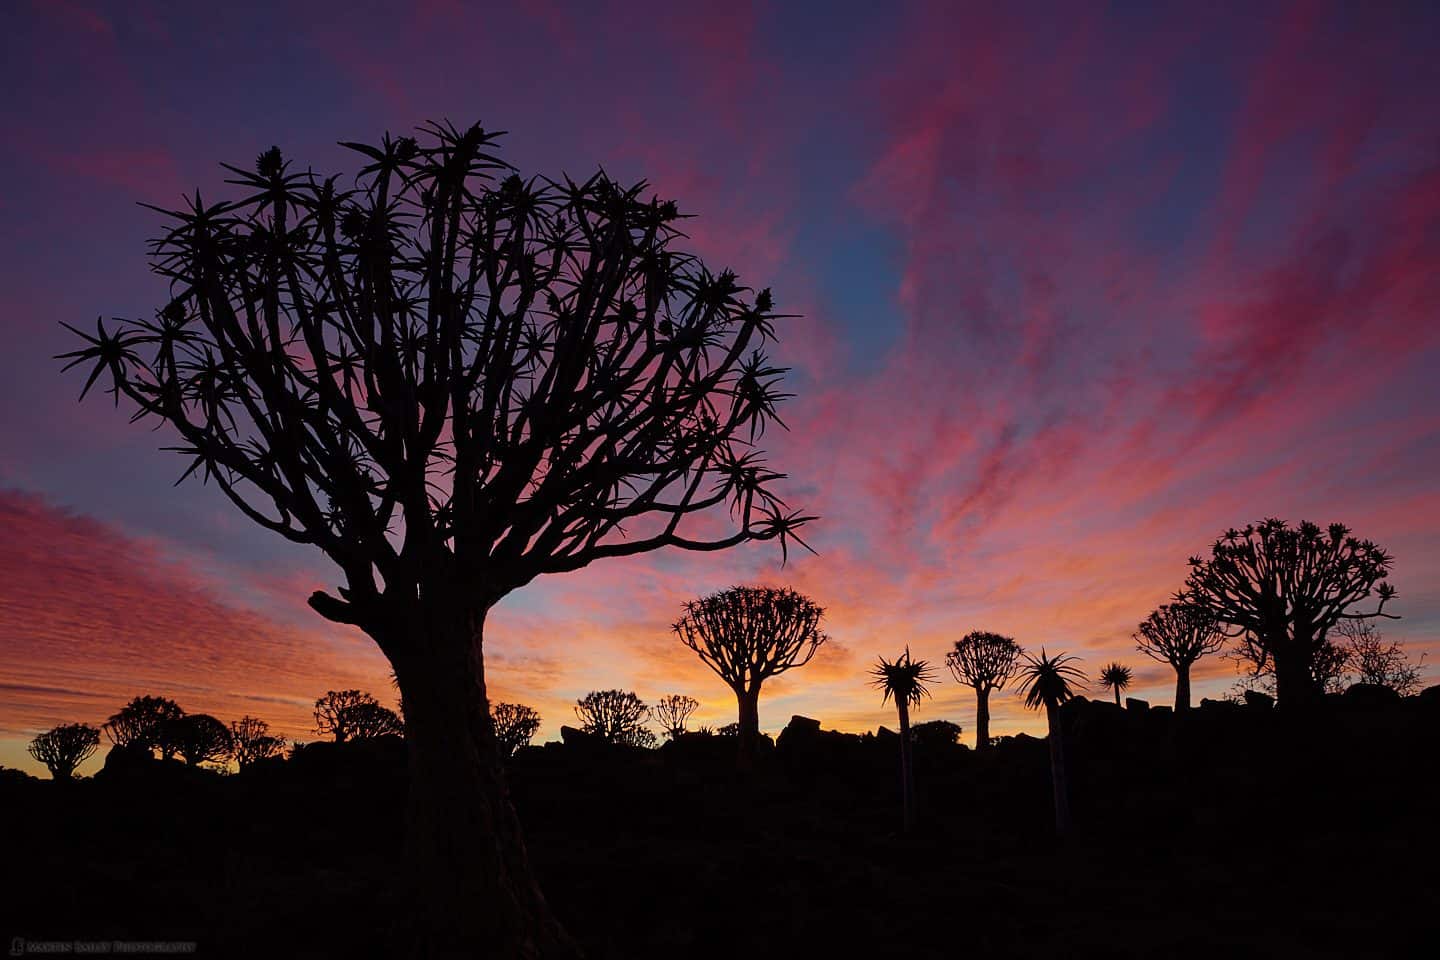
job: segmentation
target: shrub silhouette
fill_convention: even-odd
[[[1210,558],[1193,557],[1184,593],[1176,596],[1177,602],[1189,598],[1240,637],[1237,654],[1249,662],[1257,676],[1273,669],[1277,700],[1283,705],[1304,704],[1322,693],[1335,648],[1326,649],[1328,632],[1343,620],[1395,616],[1382,612],[1385,605],[1396,593],[1386,578],[1393,559],[1374,542],[1358,540],[1343,524],[1333,524],[1326,530],[1306,521],[1294,528],[1275,518],[1237,530],[1232,529],[1215,541]],[[1356,614],[1349,608],[1373,595],[1379,597],[1374,611]]]
[[[679,249],[678,209],[601,173],[579,182],[520,176],[496,154],[498,133],[440,121],[410,136],[342,145],[359,157],[359,173],[324,177],[267,149],[251,167],[227,166],[241,200],[187,199],[152,246],[152,267],[174,294],[151,320],[101,322],[61,359],[89,368],[81,398],[102,378],[115,397],[170,428],[191,474],[215,483],[246,517],[273,533],[323,551],[344,575],[343,586],[309,598],[319,615],[366,631],[390,661],[405,699],[413,803],[409,806],[410,952],[567,955],[575,951],[538,890],[501,768],[484,685],[483,640],[486,615],[500,599],[539,576],[666,547],[711,551],[755,540],[776,540],[783,556],[808,516],[785,505],[757,442],[777,417],[783,373],[764,353],[778,317],[768,289],[757,293]]]
[[[162,697],[144,696],[134,698],[106,721],[102,728],[112,743],[119,747],[138,748],[159,752],[164,760],[173,758],[178,749],[174,741],[174,722],[185,714],[175,701]]]
[[[632,692],[613,690],[593,691],[577,701],[574,709],[584,732],[600,738],[611,744],[644,747],[653,746],[655,738],[644,726],[649,714],[647,705]]]
[[[689,718],[699,707],[699,701],[689,696],[674,694],[659,699],[651,708],[651,715],[655,721],[661,725],[664,734],[673,741],[686,732],[686,726]]]
[[[349,731],[351,740],[371,740],[384,736],[392,736],[403,737],[405,733],[404,725],[397,713],[382,705],[374,702],[361,702],[345,708],[342,712],[342,721]]]
[[[233,753],[233,742],[229,728],[221,721],[209,714],[190,714],[171,722],[177,751],[188,765],[194,766],[204,763],[226,763]]]
[[[234,758],[242,769],[256,762],[278,756],[284,752],[286,745],[283,738],[271,735],[267,721],[248,716],[231,723],[230,730]]]
[[[540,725],[541,718],[537,711],[527,706],[507,703],[493,703],[491,707],[491,714],[495,729],[497,744],[502,757],[508,759],[521,748],[529,745]]]
[[[1132,670],[1116,661],[1102,667],[1100,678],[1101,685],[1113,689],[1116,706],[1121,705],[1121,692],[1129,686],[1133,678]]]
[[[1204,656],[1220,650],[1226,639],[1215,619],[1207,609],[1191,602],[1183,593],[1171,604],[1160,605],[1138,627],[1134,638],[1140,651],[1155,660],[1170,664],[1176,673],[1176,690],[1174,707],[1177,711],[1190,709],[1191,703],[1190,671],[1194,663]]]
[[[53,779],[60,781],[72,779],[75,769],[96,753],[100,738],[100,731],[89,725],[77,723],[57,726],[33,738],[28,745],[29,756],[46,766]]]
[[[1346,620],[1339,623],[1336,628],[1337,639],[1346,651],[1348,667],[1356,674],[1357,683],[1384,687],[1404,697],[1420,692],[1421,684],[1420,666],[1411,666],[1399,641],[1386,642],[1374,624],[1366,621]]]
[[[1047,718],[1052,787],[1057,835],[1064,837],[1069,831],[1071,822],[1064,745],[1063,727],[1059,713],[1060,706],[1075,696],[1071,684],[1081,685],[1083,674],[1071,665],[1077,658],[1065,655],[1047,656],[1043,647],[1038,657],[1027,656],[1020,671],[1021,691],[1027,709],[1045,709]]]
[[[758,701],[764,680],[807,663],[828,638],[818,628],[824,612],[814,601],[788,588],[738,586],[685,604],[684,615],[672,627],[678,638],[730,687],[737,699],[740,762],[747,765],[759,740]]]
[[[918,705],[923,697],[929,696],[928,685],[939,681],[938,677],[930,670],[928,662],[912,660],[908,646],[902,655],[892,662],[881,656],[872,671],[872,685],[882,690],[882,703],[893,698],[897,709],[900,731],[900,748],[902,799],[902,827],[907,834],[913,829],[915,821],[914,782],[912,754],[912,733],[910,725],[910,708]]]
[[[1017,671],[1022,649],[1013,638],[986,631],[973,631],[956,641],[952,650],[946,654],[946,663],[957,681],[975,688],[977,700],[976,729],[976,751],[985,751],[990,747],[989,721],[989,698],[992,691],[1001,690]]]
[[[939,719],[916,724],[911,727],[911,742],[923,750],[933,750],[953,747],[959,743],[962,732],[961,726],[948,720]]]

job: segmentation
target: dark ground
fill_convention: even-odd
[[[1440,888],[1436,803],[1440,784],[1440,688],[1394,703],[1361,689],[1307,714],[1211,702],[1185,716],[1080,701],[1067,711],[1076,833],[1064,844],[1054,841],[1045,741],[1013,737],[986,758],[958,746],[917,750],[920,826],[911,840],[898,836],[898,741],[790,730],[747,783],[734,775],[734,740],[696,736],[654,752],[622,752],[571,744],[528,749],[512,762],[512,784],[533,857],[552,905],[593,958],[694,957],[1430,957]],[[309,748],[298,757],[228,777],[157,762],[66,785],[6,773],[0,780],[6,886],[0,933],[36,939],[196,940],[200,957],[382,957],[399,897],[400,820],[405,789],[402,743],[379,743]]]

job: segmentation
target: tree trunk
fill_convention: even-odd
[[[988,702],[990,690],[977,687],[976,744],[976,751],[983,751],[988,750],[990,746],[989,723],[990,716]]]
[[[1287,650],[1282,656],[1277,656],[1272,648],[1276,686],[1276,698],[1277,704],[1294,708],[1305,705],[1318,698],[1320,692],[1316,687],[1311,674],[1309,662],[1295,650]]]
[[[758,719],[758,708],[759,688],[758,683],[753,689],[747,690],[742,686],[735,688],[738,707],[738,760],[741,770],[748,770],[753,766],[753,762],[758,749],[759,734]]]
[[[1176,684],[1175,707],[1176,711],[1188,710],[1191,705],[1190,673],[1190,664],[1173,664],[1177,677]]]
[[[447,610],[432,599],[405,628],[409,634],[392,657],[404,701],[410,779],[406,839],[407,887],[414,899],[398,949],[413,958],[529,958],[578,957],[580,952],[551,913],[532,873],[518,818],[511,804],[488,710],[483,661],[483,611]]]
[[[1121,693],[1120,688],[1118,685],[1114,687],[1114,692],[1115,704],[1118,706],[1122,706],[1121,699]]]
[[[1068,834],[1071,822],[1068,795],[1068,784],[1066,772],[1061,718],[1058,705],[1047,705],[1047,716],[1049,728],[1049,746],[1057,836],[1063,837]]]
[[[902,791],[902,817],[903,831],[908,834],[913,830],[915,823],[915,812],[912,751],[908,705],[903,699],[897,702],[899,718]]]

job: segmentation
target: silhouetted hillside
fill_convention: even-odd
[[[933,737],[914,744],[917,831],[901,835],[896,733],[849,736],[797,717],[774,742],[762,740],[753,772],[737,776],[733,738],[690,733],[651,751],[572,734],[566,742],[522,749],[509,765],[512,789],[547,896],[592,957],[1019,957],[1416,956],[1440,888],[1433,866],[1440,849],[1431,822],[1440,784],[1440,686],[1408,699],[1358,686],[1300,713],[1273,709],[1262,696],[1245,705],[1207,700],[1186,715],[1132,700],[1127,708],[1078,698],[1061,708],[1068,742],[1075,833],[1062,844],[1054,839],[1046,744],[1026,735],[1002,738],[987,756]],[[201,956],[388,956],[387,937],[403,893],[398,878],[407,777],[404,745],[396,737],[351,743],[317,743],[228,776],[114,750],[96,778],[68,783],[0,775],[0,802],[9,815],[14,886],[6,932],[32,938],[195,939]]]

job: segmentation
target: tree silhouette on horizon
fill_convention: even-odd
[[[187,765],[195,766],[205,763],[226,763],[232,756],[234,745],[230,730],[224,723],[213,716],[203,714],[188,714],[174,721],[174,735],[177,752],[184,760]]]
[[[133,698],[103,724],[102,729],[115,746],[123,748],[136,748],[151,752],[158,750],[162,759],[172,759],[178,751],[174,738],[174,723],[183,716],[184,712],[175,701],[159,696],[140,696]]]
[[[700,706],[699,700],[685,695],[673,694],[660,698],[651,708],[651,715],[661,726],[665,734],[673,741],[686,732],[686,728],[689,718]]]
[[[574,709],[584,732],[615,745],[646,747],[653,746],[654,735],[643,727],[650,715],[648,705],[633,692],[614,689],[590,692],[576,702]]]
[[[785,505],[757,443],[777,416],[783,373],[764,353],[778,317],[768,290],[755,292],[682,251],[677,207],[599,173],[582,181],[520,176],[496,154],[498,133],[439,121],[410,136],[341,144],[361,159],[358,175],[324,177],[291,166],[274,147],[249,166],[227,166],[240,199],[208,201],[196,190],[152,247],[152,269],[170,283],[170,298],[151,319],[98,322],[63,359],[90,368],[81,397],[103,377],[117,404],[123,396],[139,418],[169,425],[191,474],[213,483],[250,520],[281,537],[324,551],[344,578],[338,589],[310,596],[315,612],[368,634],[392,664],[404,698],[411,777],[406,841],[412,955],[569,956],[577,951],[538,889],[506,785],[486,696],[483,626],[495,603],[538,577],[666,547],[711,552],[758,540],[776,540],[784,552],[810,517]]]
[[[498,748],[502,758],[509,759],[522,747],[529,745],[531,740],[540,727],[541,719],[539,713],[529,706],[502,702],[496,702],[490,706]]]
[[[1249,662],[1256,677],[1273,669],[1277,701],[1285,706],[1304,705],[1321,695],[1333,649],[1327,649],[1328,632],[1343,620],[1399,617],[1384,613],[1384,605],[1397,594],[1386,580],[1394,560],[1374,542],[1353,537],[1348,527],[1337,523],[1324,529],[1307,521],[1293,527],[1274,518],[1237,530],[1232,528],[1214,542],[1210,558],[1192,557],[1185,588],[1175,599],[1195,603],[1228,628],[1230,635],[1240,638],[1236,654]],[[1373,595],[1379,599],[1373,612],[1353,613],[1349,608]]]
[[[953,649],[946,654],[945,661],[957,681],[974,688],[977,701],[976,726],[976,751],[987,751],[990,746],[989,721],[989,699],[992,692],[1003,689],[1005,685],[1016,673],[1023,650],[1013,638],[988,631],[972,631],[954,643]]]
[[[939,681],[938,676],[930,669],[928,661],[912,659],[907,645],[903,654],[891,662],[881,656],[871,671],[872,685],[882,691],[882,704],[893,698],[898,713],[902,794],[902,828],[905,833],[911,832],[915,825],[914,780],[910,710],[930,695],[928,686]]]
[[[1025,706],[1030,709],[1045,709],[1047,717],[1053,800],[1057,835],[1063,837],[1069,833],[1071,822],[1063,724],[1059,712],[1060,707],[1075,696],[1072,684],[1083,684],[1083,673],[1071,664],[1079,658],[1061,654],[1048,656],[1043,646],[1038,656],[1025,655],[1025,663],[1020,670],[1021,692]]]
[[[1214,618],[1207,609],[1190,602],[1188,597],[1182,594],[1173,603],[1160,605],[1139,625],[1133,637],[1138,650],[1152,659],[1169,664],[1176,673],[1176,689],[1174,707],[1176,711],[1188,710],[1191,705],[1190,673],[1193,664],[1206,655],[1217,652],[1223,647],[1226,637]]]
[[[73,779],[74,770],[96,753],[100,739],[100,731],[92,726],[81,723],[59,725],[33,738],[26,749],[32,758],[46,766],[54,780],[65,781]]]
[[[677,637],[732,689],[738,705],[738,747],[741,766],[749,766],[759,738],[758,702],[763,681],[789,670],[807,664],[828,638],[819,628],[825,610],[807,597],[788,587],[736,586],[702,598],[686,602],[683,616],[671,626]]]
[[[1113,690],[1114,699],[1117,706],[1121,706],[1121,694],[1124,689],[1128,688],[1134,677],[1130,668],[1117,662],[1113,662],[1102,667],[1099,678],[1102,685]]]
[[[1411,666],[1400,643],[1393,640],[1387,642],[1372,622],[1349,620],[1337,624],[1336,633],[1348,654],[1348,665],[1356,676],[1356,682],[1386,688],[1402,696],[1414,695],[1421,689],[1421,668],[1426,654],[1421,654],[1419,663]]]
[[[230,731],[234,757],[241,770],[259,761],[278,756],[283,753],[285,746],[285,739],[269,734],[270,727],[266,721],[249,716],[245,716],[230,724]]]

